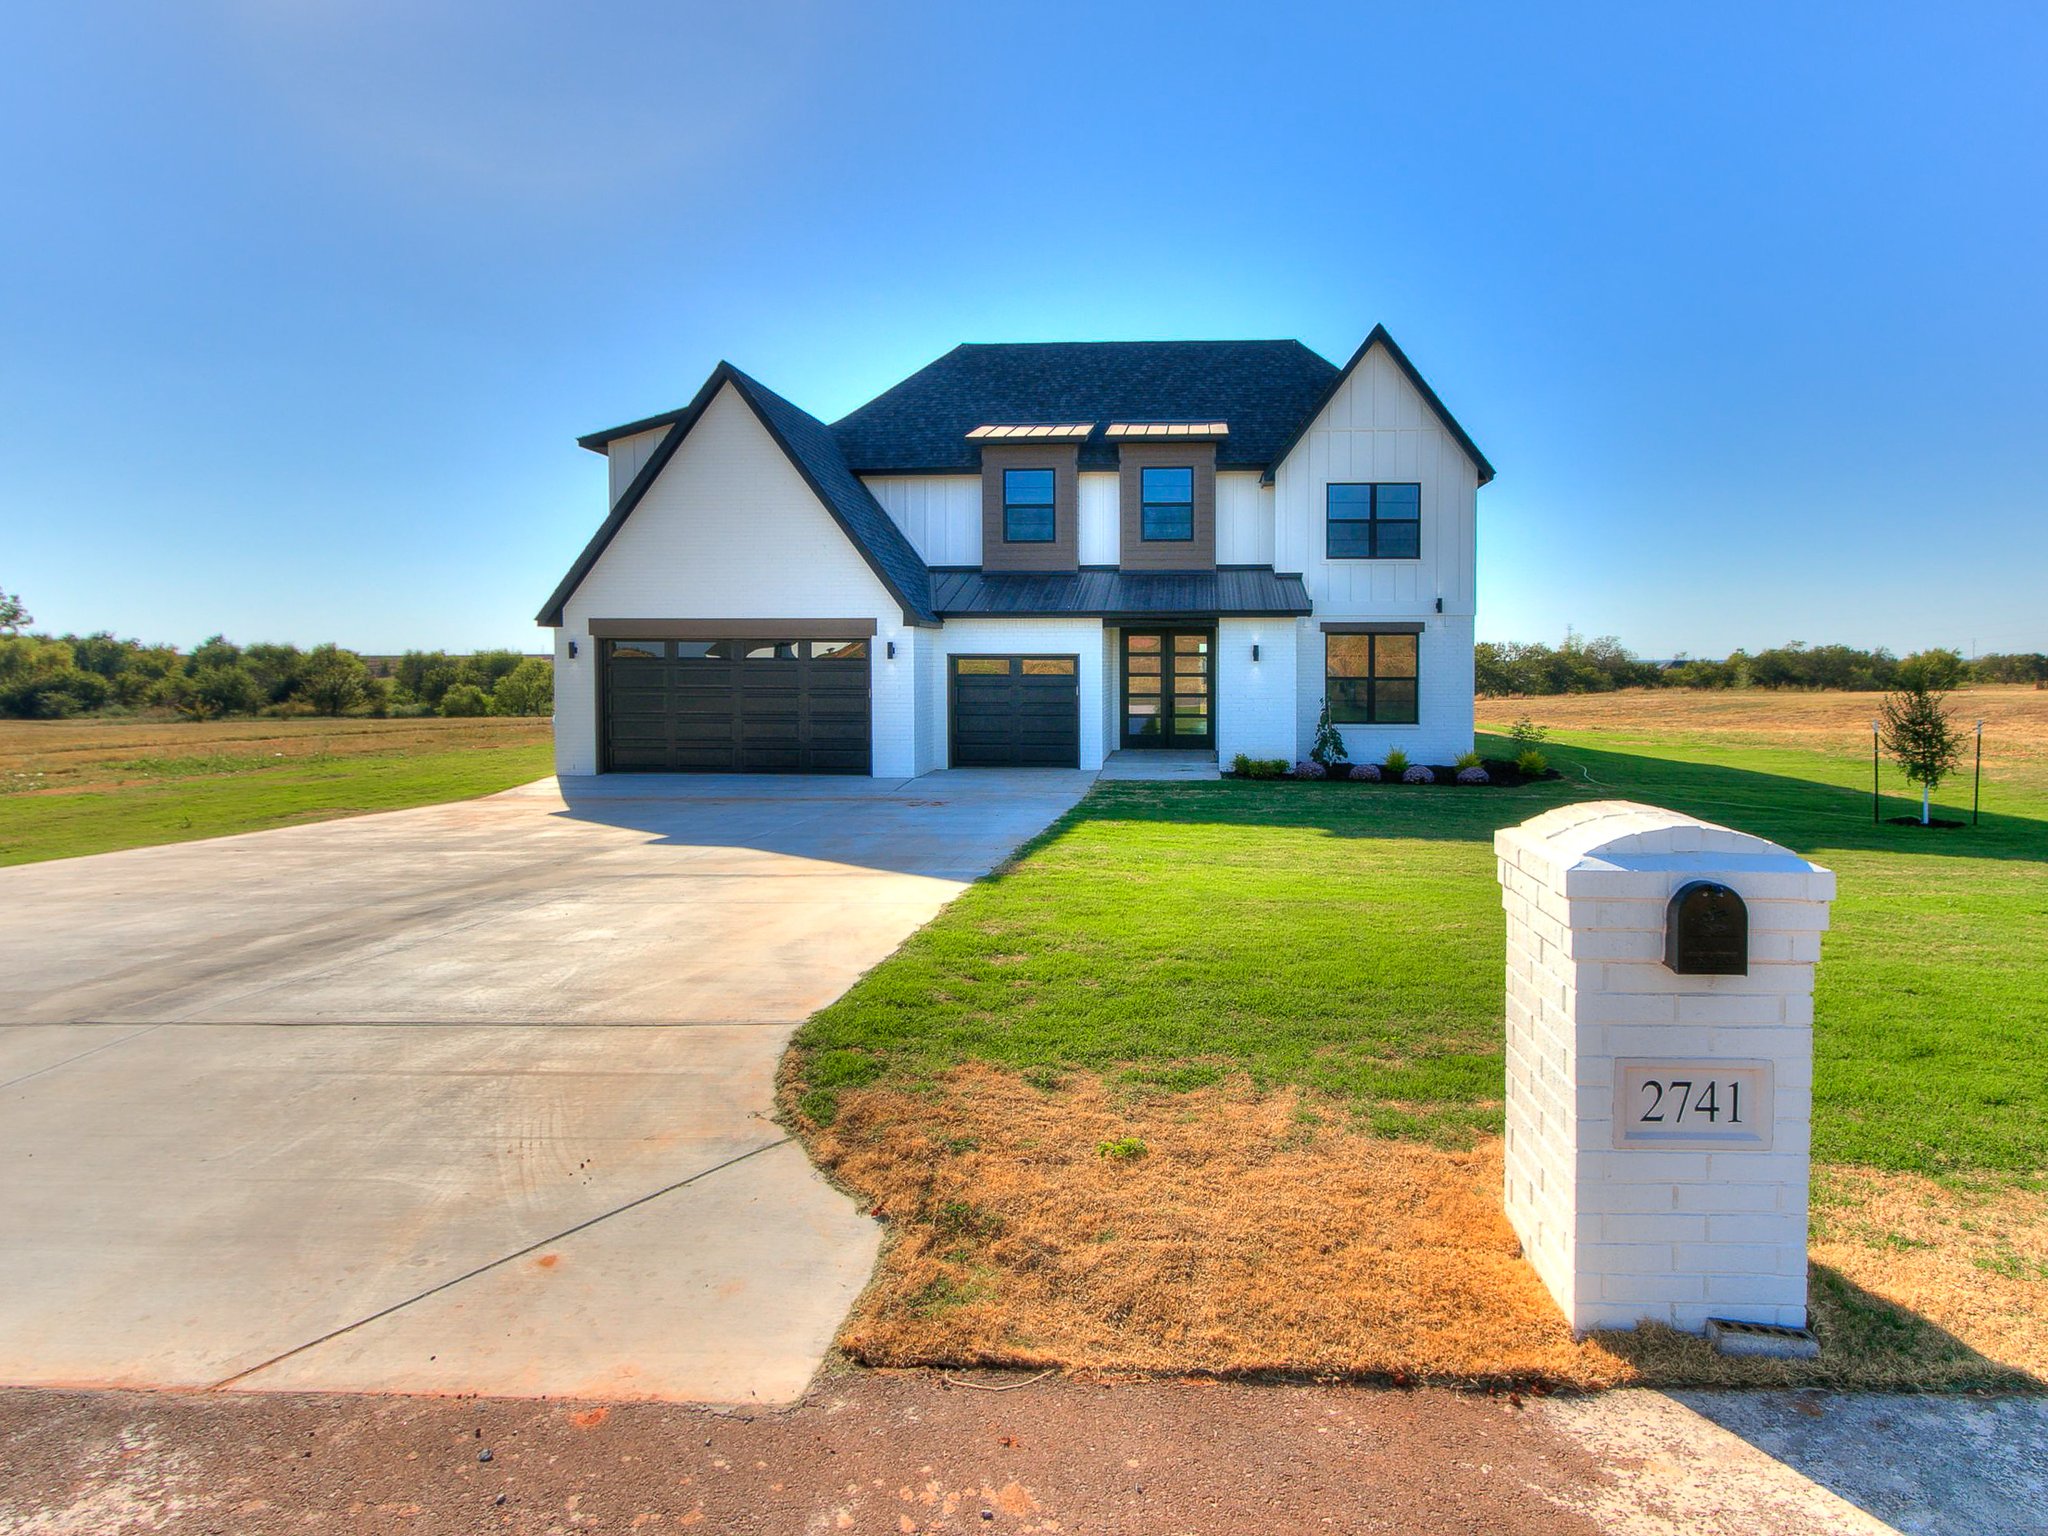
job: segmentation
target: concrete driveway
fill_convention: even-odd
[[[797,1397],[872,1267],[876,1229],[821,1178],[771,1117],[774,1064],[792,1029],[1085,792],[1087,773],[944,773],[912,781],[633,777],[538,784],[478,801],[0,871],[0,1383],[463,1392],[774,1402]]]

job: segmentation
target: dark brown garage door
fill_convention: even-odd
[[[607,771],[866,773],[870,771],[870,641],[856,638],[841,640],[719,640],[707,641],[611,639],[604,641],[603,717]]]
[[[956,656],[951,659],[951,761],[955,767],[996,766],[1078,767],[1078,715],[1077,658],[1070,656]]]

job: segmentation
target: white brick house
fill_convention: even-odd
[[[1096,766],[1119,747],[1292,759],[1306,755],[1326,697],[1354,760],[1375,760],[1398,745],[1415,761],[1444,763],[1472,747],[1476,499],[1492,468],[1382,328],[1340,369],[1296,342],[1093,343],[962,346],[829,427],[724,363],[686,408],[580,439],[610,459],[612,511],[539,615],[557,634],[557,771],[710,770],[855,772],[904,778],[948,766]]]

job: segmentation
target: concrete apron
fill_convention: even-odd
[[[1,871],[0,929],[0,1374],[4,1383],[603,1396],[774,1403],[798,1397],[872,1268],[878,1234],[772,1120],[774,1065],[792,1030],[1086,790],[1088,774],[937,774],[912,782],[643,778],[540,784],[478,801]]]

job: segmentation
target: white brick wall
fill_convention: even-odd
[[[1254,758],[1297,760],[1303,753],[1296,751],[1296,657],[1299,640],[1294,622],[1285,618],[1264,619],[1224,619],[1219,621],[1215,655],[1217,686],[1216,721],[1218,758],[1226,769],[1238,752]],[[1259,647],[1260,660],[1251,660],[1254,643]]]
[[[942,629],[921,631],[920,640],[940,657],[956,655],[1074,655],[1078,657],[1079,725],[1079,766],[1084,769],[1099,769],[1105,754],[1105,651],[1103,626],[1098,618],[1044,619],[957,618],[948,620]],[[946,726],[946,662],[940,659],[934,715],[938,753],[942,762],[949,748]]]
[[[568,601],[556,637],[555,756],[559,775],[598,772],[597,652],[587,630],[591,618],[872,618],[877,624],[873,670],[873,765],[876,776],[907,777],[915,772],[918,640],[935,632],[908,628],[897,603],[740,397],[728,386],[713,400],[666,468]],[[897,643],[898,659],[884,659],[891,639]]]
[[[1394,746],[1403,749],[1413,763],[1448,764],[1474,746],[1473,622],[1471,616],[1429,614],[1373,614],[1374,619],[1402,618],[1425,624],[1418,645],[1418,722],[1413,725],[1352,725],[1339,727],[1352,763],[1380,762]],[[1319,627],[1326,614],[1294,621],[1298,639],[1296,745],[1293,757],[1306,757],[1312,744],[1325,692],[1325,637]]]
[[[1835,889],[1834,875],[1763,839],[1627,801],[1568,806],[1497,834],[1495,846],[1507,926],[1507,1132],[1505,1206],[1528,1258],[1576,1329],[1630,1327],[1647,1318],[1697,1332],[1710,1316],[1802,1327],[1806,1321],[1806,1252],[1813,961]],[[1769,1151],[1616,1149],[1613,1122],[1615,1061],[1631,1057],[1769,1060],[1775,1073],[1773,1140]],[[1743,897],[1750,915],[1748,975],[1680,977],[1662,966],[1666,903],[1679,886],[1697,878],[1722,881]]]

